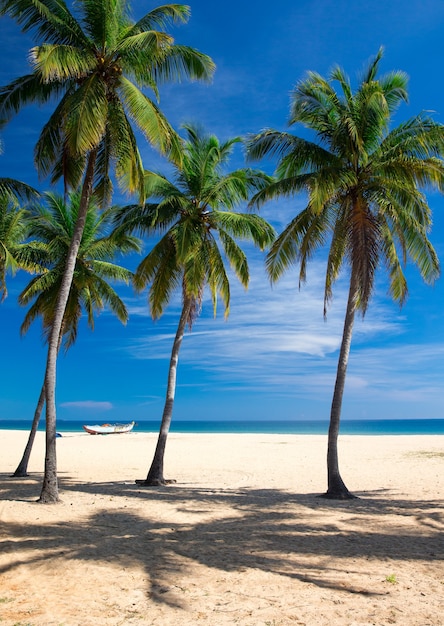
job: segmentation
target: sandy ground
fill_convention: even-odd
[[[174,486],[142,489],[133,480],[145,477],[154,449],[156,435],[136,433],[98,437],[77,433],[65,434],[57,441],[61,504],[39,505],[45,437],[39,432],[26,480],[9,478],[21,455],[28,433],[0,430],[1,447],[0,502],[1,535],[0,556],[0,624],[20,626],[161,625],[330,626],[383,625],[414,626],[444,625],[444,511],[443,502],[444,436],[343,436],[340,441],[341,473],[348,487],[360,498],[352,501],[331,501],[316,497],[326,489],[325,437],[302,435],[169,435],[166,459],[167,477],[178,479]]]

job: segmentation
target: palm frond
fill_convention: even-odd
[[[144,172],[142,160],[137,144],[137,140],[135,134],[128,118],[120,102],[115,101],[110,103],[109,110],[108,131],[109,129],[111,145],[113,146],[115,155],[115,169],[116,175],[120,188],[128,193],[137,194],[139,202],[143,202],[146,198],[144,186]]]
[[[167,153],[173,149],[177,141],[176,134],[158,107],[128,80],[122,77],[119,88],[124,102],[132,118],[151,144],[159,148],[163,153]]]
[[[246,255],[240,247],[228,233],[220,228],[218,233],[225,253],[228,260],[238,279],[245,288],[248,287],[249,279],[249,269]]]
[[[71,94],[69,100],[70,110],[66,120],[65,128],[67,145],[71,153],[75,156],[85,154],[98,146],[103,138],[106,128],[108,105],[105,85],[95,74],[86,79],[75,92]]]
[[[88,42],[78,22],[71,13],[63,0],[0,0],[0,14],[7,15],[16,20],[22,27],[23,32],[34,31],[38,38],[57,44],[70,44],[74,43],[79,46],[87,47]]]
[[[274,228],[263,218],[255,214],[250,214],[221,211],[213,211],[212,218],[216,228],[224,231],[237,238],[252,241],[258,247],[263,250],[272,244],[275,239],[276,235]]]
[[[30,52],[30,59],[35,71],[41,78],[44,83],[50,83],[54,81],[62,82],[68,79],[77,80],[84,78],[95,68],[97,61],[93,52],[88,49],[80,49],[74,46],[49,44],[43,44],[43,45],[32,48]]]
[[[217,312],[218,297],[220,294],[225,310],[225,317],[229,316],[230,306],[230,285],[222,256],[218,246],[214,238],[209,238],[206,242],[207,272],[207,280],[212,300],[214,317]],[[246,262],[246,257],[240,249],[231,255],[230,265],[234,267],[242,265],[241,257],[244,257],[243,266],[244,272],[240,271],[236,274],[242,277],[241,282],[246,277],[246,284],[248,284],[248,266]],[[223,248],[229,259],[228,253],[230,252],[228,243],[227,247]],[[228,239],[236,246],[235,242],[230,238]]]
[[[19,199],[28,201],[35,200],[39,196],[39,192],[37,190],[23,182],[6,177],[0,177],[0,195],[12,199]]]
[[[40,76],[36,74],[28,74],[17,79],[5,86],[0,87],[0,108],[2,113],[2,117],[7,121],[20,111],[22,107],[34,102],[41,104],[47,103],[52,97],[64,92],[66,86],[61,83],[57,84],[53,83],[43,83]]]
[[[216,66],[210,57],[188,46],[175,44],[166,48],[163,54],[158,57],[154,62],[151,69],[152,75],[156,83],[161,83],[172,80],[180,82],[185,79],[211,81]]]
[[[178,4],[165,4],[167,5],[160,6],[152,10],[137,21],[126,34],[130,36],[141,32],[158,28],[164,29],[174,24],[186,23],[190,16],[191,11],[189,6]]]
[[[96,48],[102,51],[114,50],[118,44],[122,35],[122,32],[126,33],[131,26],[131,20],[129,14],[129,7],[128,3],[121,0],[82,0],[83,26],[86,35],[94,44]]]
[[[267,129],[255,135],[251,134],[247,136],[244,142],[245,143],[247,160],[259,160],[265,157],[273,157],[280,158],[286,156],[294,150],[295,146],[300,140],[289,133],[281,132],[271,129]]]

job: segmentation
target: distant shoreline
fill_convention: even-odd
[[[266,434],[289,435],[293,434],[302,435],[326,435],[328,431],[328,421],[284,421],[280,420],[258,421],[238,421],[230,420],[222,421],[172,420],[171,433],[210,434]],[[385,420],[342,420],[340,434],[349,435],[444,435],[444,419],[414,419],[398,420],[389,419]],[[77,420],[57,420],[57,431],[61,433],[74,432],[84,432],[81,424],[94,424],[112,421],[103,417],[96,419],[87,418],[83,421]],[[0,430],[29,430],[31,426],[31,420],[0,420]],[[151,420],[141,420],[136,422],[133,433],[157,433],[159,428],[159,421]],[[44,430],[44,419],[38,430]]]

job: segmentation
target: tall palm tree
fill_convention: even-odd
[[[38,139],[35,154],[36,166],[42,175],[51,175],[53,182],[63,176],[66,187],[75,189],[81,184],[81,203],[63,278],[58,294],[49,342],[45,379],[46,391],[46,447],[44,479],[39,501],[49,503],[58,501],[55,392],[57,347],[90,198],[94,188],[104,207],[109,203],[112,192],[110,171],[112,166],[121,186],[131,192],[143,193],[143,168],[132,123],[141,130],[149,142],[176,158],[178,148],[176,135],[155,103],[140,90],[146,86],[158,97],[157,86],[160,82],[184,77],[209,79],[214,69],[211,59],[191,48],[175,44],[173,38],[162,30],[169,24],[184,22],[189,18],[189,7],[171,3],[154,9],[136,22],[132,21],[127,0],[80,0],[72,5],[73,12],[63,0],[0,0],[0,14],[7,14],[18,22],[24,31],[35,32],[39,43],[30,53],[33,72],[0,89],[0,117],[8,120],[25,104],[35,102],[44,103],[55,97],[61,98]]]
[[[88,208],[82,239],[78,252],[75,270],[62,325],[59,346],[63,344],[66,352],[75,342],[82,311],[86,312],[88,326],[94,330],[94,313],[108,307],[122,323],[126,324],[128,315],[125,305],[108,281],[130,282],[133,276],[130,271],[112,262],[114,256],[134,252],[140,252],[140,243],[137,238],[127,235],[116,236],[111,229],[115,209],[110,209],[100,214],[97,205],[91,202]],[[32,303],[21,326],[21,333],[25,334],[36,319],[41,317],[45,342],[49,340],[58,295],[80,203],[80,194],[74,193],[70,194],[68,203],[56,193],[46,193],[44,199],[47,203],[36,206],[29,221],[29,236],[35,238],[43,246],[42,259],[44,269],[32,279],[19,296],[19,303],[24,306]],[[27,476],[28,464],[45,399],[45,386],[43,385],[37,405],[29,437],[21,460],[14,474],[20,477]]]
[[[251,194],[270,182],[270,178],[260,172],[245,168],[227,173],[225,168],[234,145],[241,140],[237,137],[221,144],[215,136],[209,135],[192,126],[185,126],[186,138],[183,144],[180,164],[174,165],[174,179],[169,180],[163,175],[149,171],[145,175],[146,196],[158,200],[143,206],[133,205],[122,209],[119,222],[123,230],[136,230],[142,233],[165,233],[136,269],[134,282],[137,289],[142,290],[149,285],[149,304],[152,316],[156,319],[161,315],[173,292],[180,286],[182,293],[182,309],[171,353],[166,397],[155,454],[146,479],[137,482],[144,485],[157,485],[166,484],[163,471],[165,447],[172,417],[179,352],[186,326],[190,327],[199,313],[205,286],[209,288],[215,313],[219,294],[225,306],[225,315],[229,313],[230,287],[224,260],[226,258],[242,284],[246,287],[250,278],[246,256],[234,238],[249,240],[262,249],[274,240],[274,231],[264,219],[251,213],[237,213],[232,210],[242,202],[248,200]]]
[[[328,80],[313,72],[298,84],[293,92],[290,125],[301,123],[314,132],[314,142],[290,134],[269,130],[248,139],[249,158],[260,158],[266,155],[278,156],[277,181],[254,198],[255,205],[279,196],[289,196],[302,191],[308,195],[307,207],[295,217],[276,240],[268,255],[267,266],[271,280],[276,281],[288,267],[298,262],[300,282],[305,281],[307,262],[317,249],[330,241],[325,280],[324,315],[332,293],[332,287],[344,265],[349,267],[349,292],[330,418],[327,459],[328,471],[327,498],[353,498],[343,482],[339,470],[337,445],[343,394],[355,313],[365,314],[374,288],[375,273],[381,265],[388,269],[391,296],[402,306],[407,296],[407,285],[403,267],[408,257],[415,263],[426,282],[432,282],[439,274],[438,258],[427,236],[431,223],[431,212],[422,188],[444,188],[444,170],[442,158],[444,146],[444,127],[423,115],[419,115],[390,130],[391,117],[400,103],[407,100],[407,78],[403,72],[393,72],[377,79],[377,71],[382,55],[381,49],[369,66],[357,89],[353,91],[347,76],[339,67],[333,70]],[[334,90],[336,82],[343,93]]]

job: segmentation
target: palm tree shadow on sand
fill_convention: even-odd
[[[154,491],[140,490],[135,485],[114,482],[85,484],[76,483],[66,476],[62,479],[65,501],[75,500],[76,492],[95,496],[97,507],[87,519],[40,524],[5,523],[3,551],[12,555],[0,569],[0,573],[10,572],[24,563],[30,568],[48,557],[112,565],[122,568],[139,567],[143,569],[147,595],[151,601],[181,607],[183,599],[171,583],[184,577],[193,563],[223,572],[243,572],[249,568],[286,577],[321,587],[365,595],[380,594],[359,584],[341,579],[341,558],[360,559],[439,561],[442,557],[442,530],[444,526],[444,509],[441,501],[414,501],[399,499],[383,491],[367,492],[364,499],[332,502],[315,498],[313,494],[295,494],[273,489],[237,489],[229,490],[192,488],[187,486],[162,488]],[[33,502],[37,480],[15,480],[2,474],[0,481],[2,499]],[[171,515],[156,515],[156,505],[168,505]],[[107,502],[120,499],[118,510],[107,508]],[[396,523],[384,524],[388,516],[396,516]],[[341,512],[340,518],[330,513]],[[224,515],[217,515],[218,507]]]

